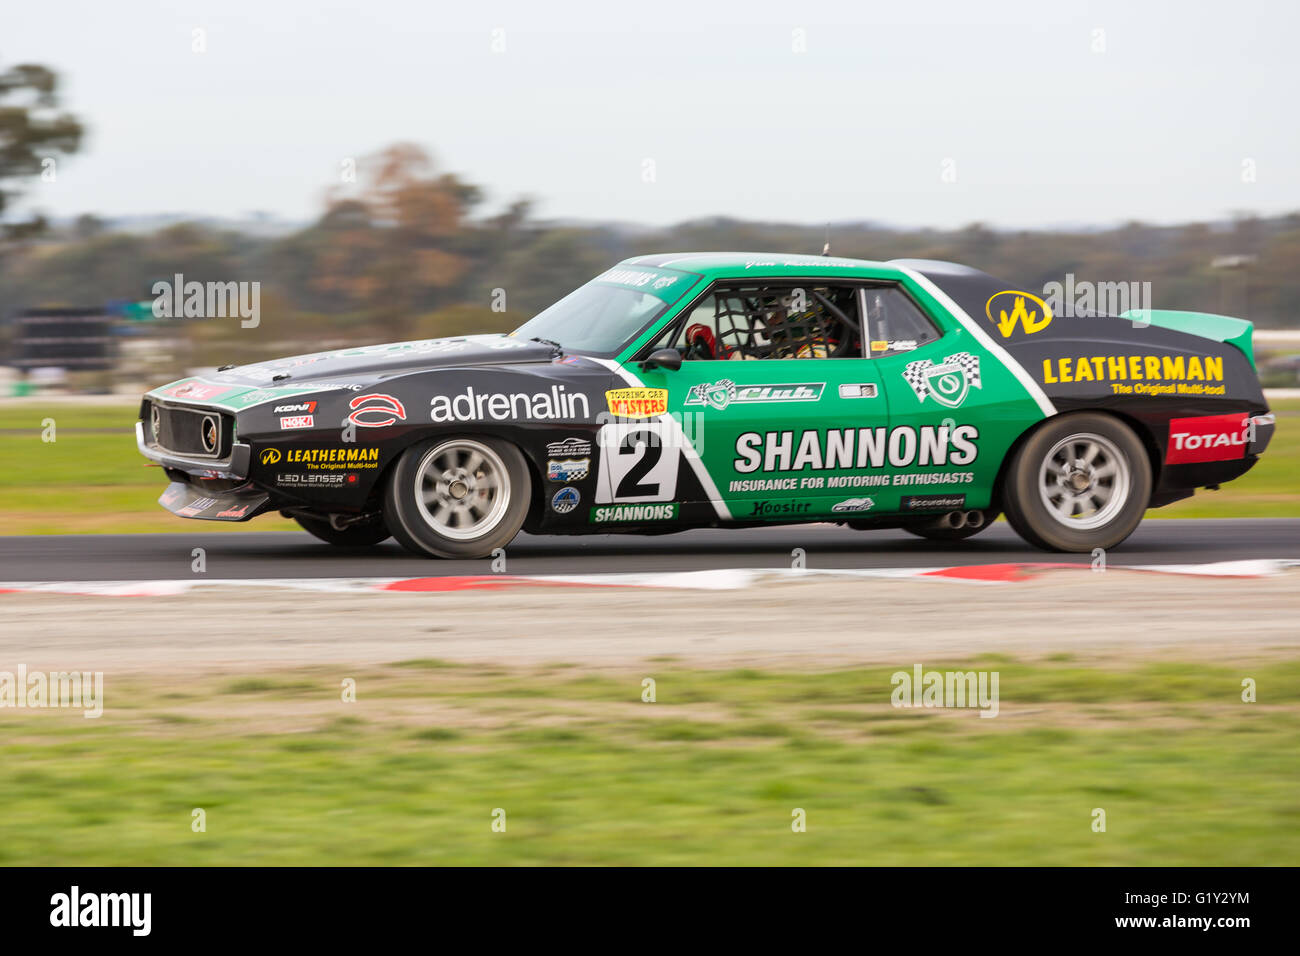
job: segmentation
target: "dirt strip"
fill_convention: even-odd
[[[1028,582],[995,586],[937,581],[847,579],[714,592],[659,589],[524,588],[504,591],[444,593],[306,594],[234,587],[171,597],[97,597],[30,594],[0,594],[0,671],[25,663],[29,669],[196,673],[194,669],[236,671],[336,663],[375,664],[422,658],[486,662],[505,667],[564,662],[599,669],[621,669],[651,658],[673,656],[684,666],[822,667],[842,664],[955,659],[988,652],[1033,658],[1066,651],[1091,660],[1204,659],[1231,661],[1300,650],[1300,571],[1263,579],[1212,579],[1121,573],[1047,572]]]

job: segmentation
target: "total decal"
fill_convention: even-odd
[[[979,357],[966,351],[947,356],[940,364],[927,359],[910,362],[903,368],[902,376],[922,404],[928,397],[944,407],[957,408],[963,404],[971,388],[982,389]]]
[[[722,379],[715,383],[702,383],[691,386],[683,402],[683,406],[704,406],[722,410],[733,404],[805,402],[815,402],[820,400],[826,383],[804,383],[739,386],[731,379]]]
[[[1170,419],[1169,428],[1169,442],[1166,462],[1171,465],[1242,459],[1245,455],[1250,437],[1250,417],[1242,413]]]
[[[350,412],[346,420],[357,427],[385,427],[406,419],[406,411],[402,402],[391,395],[379,393],[372,393],[353,397],[349,403]]]
[[[518,421],[585,420],[592,418],[588,396],[580,392],[569,392],[565,385],[554,385],[547,391],[510,393],[477,391],[472,385],[455,395],[435,395],[431,400],[430,420],[437,423],[487,421]]]

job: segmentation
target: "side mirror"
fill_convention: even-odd
[[[651,353],[642,363],[642,368],[646,370],[657,367],[662,368],[668,371],[675,371],[680,369],[682,362],[682,355],[676,348],[661,348]]]

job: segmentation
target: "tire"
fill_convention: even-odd
[[[294,519],[309,533],[321,540],[337,546],[354,547],[364,547],[376,545],[388,539],[391,535],[381,519],[351,524],[340,530],[334,527],[327,519],[295,515]]]
[[[974,529],[966,525],[961,528],[944,528],[927,526],[922,524],[903,525],[903,530],[914,535],[931,540],[942,541],[951,541],[962,540],[975,536],[990,527],[999,518],[1000,512],[994,511],[984,511],[984,522]]]
[[[1014,454],[1004,479],[1003,498],[1006,517],[1015,531],[1031,545],[1048,551],[1081,552],[1112,548],[1123,542],[1138,526],[1150,501],[1153,471],[1145,448],[1131,428],[1112,416],[1092,413],[1076,413],[1049,420],[1030,436]]]
[[[508,544],[516,536],[527,514],[531,499],[531,476],[522,453],[514,445],[496,438],[457,436],[428,440],[412,447],[402,455],[390,475],[385,492],[384,519],[394,538],[409,550],[422,555],[449,558],[481,558]]]

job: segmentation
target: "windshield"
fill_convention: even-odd
[[[613,356],[627,343],[666,312],[693,284],[695,276],[689,273],[639,266],[622,266],[612,269],[579,288],[540,313],[512,333],[523,339],[538,338],[556,343],[566,350],[601,356]]]

